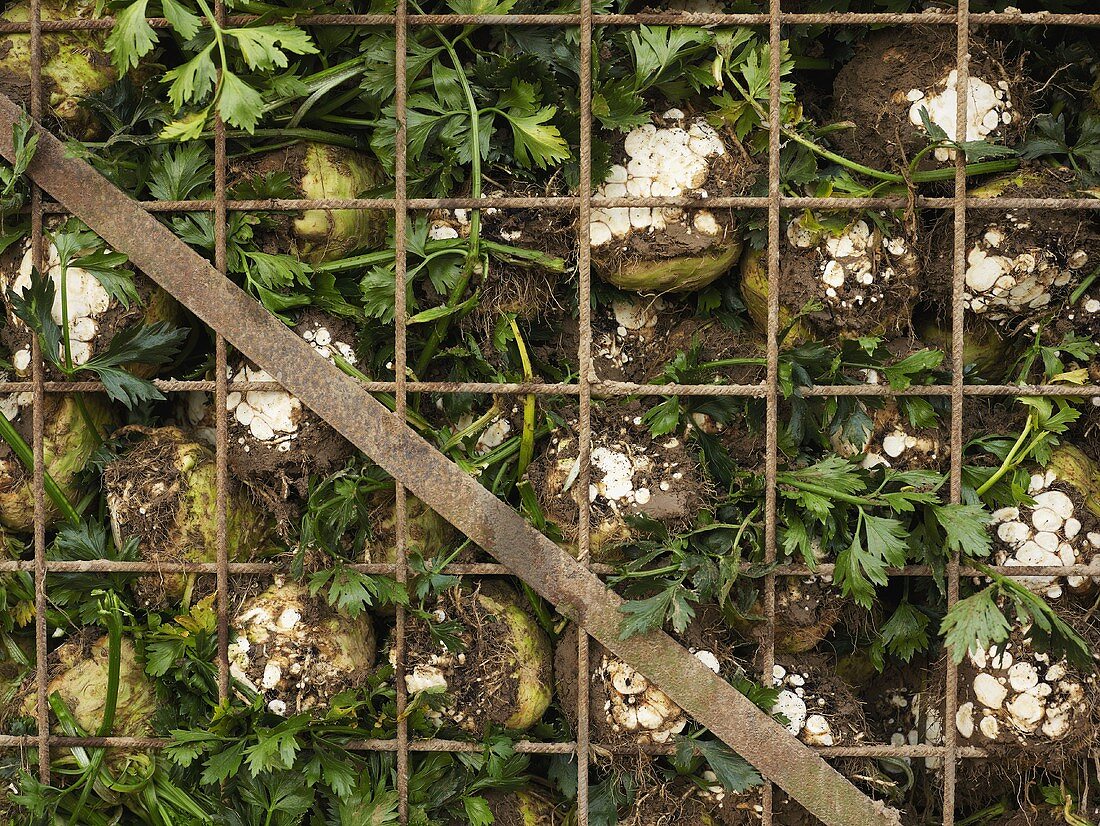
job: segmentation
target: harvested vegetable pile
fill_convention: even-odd
[[[395,29],[310,16],[394,13],[392,4],[43,0],[35,6],[48,24],[39,55],[26,32],[0,33],[0,90],[42,114],[42,122],[132,198],[162,202],[157,218],[296,334],[315,358],[364,383],[420,435],[566,551],[585,558],[622,598],[622,637],[664,629],[808,748],[830,750],[835,768],[909,824],[1097,824],[1100,623],[1100,45],[1090,28],[1022,22],[970,26],[968,74],[960,73],[954,25],[783,25],[778,156],[771,156],[768,29],[687,18],[674,25],[596,25],[589,108],[579,99],[578,29],[563,26],[411,24],[406,31],[407,88],[395,89]],[[657,685],[564,617],[422,501],[407,493],[264,368],[219,338],[85,224],[50,207],[38,223],[27,168],[37,150],[28,115],[14,127],[15,164],[1,166],[0,537],[7,562],[0,575],[0,735],[26,735],[0,746],[0,824],[306,824],[737,826],[815,822]],[[410,15],[576,14],[580,6],[529,0],[410,0]],[[757,0],[594,1],[599,14],[767,12]],[[941,0],[783,0],[783,12],[942,12]],[[56,736],[143,738],[37,752],[41,722]],[[1025,11],[1094,12],[1089,0],[1034,0]],[[830,198],[827,208],[796,208],[764,209],[775,189],[784,198]],[[2,12],[9,30],[31,19],[31,3],[17,0]],[[962,224],[951,206],[961,168],[970,200]],[[971,0],[970,12],[1014,12],[1005,0]],[[419,198],[399,234],[391,202]],[[944,759],[949,743],[968,750],[953,768]],[[774,515],[770,511],[768,451],[774,451]],[[224,227],[212,201],[230,199]],[[38,593],[35,561],[50,564]],[[1056,208],[1019,199],[1074,200]]]

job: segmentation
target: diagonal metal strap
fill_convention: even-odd
[[[339,369],[319,357],[310,346],[216,270],[137,203],[83,161],[68,157],[63,143],[39,127],[40,141],[28,174],[43,189],[187,307],[411,491],[557,607],[564,616],[582,626],[605,647],[649,677],[679,705],[826,824],[833,826],[892,826],[899,822],[896,813],[871,799],[665,633],[656,633],[619,640],[621,600],[582,564],[526,523],[524,519],[413,431]],[[0,155],[12,160],[12,126],[23,110],[0,94]]]

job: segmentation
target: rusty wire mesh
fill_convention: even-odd
[[[143,202],[149,213],[212,212],[215,230],[215,267],[225,274],[229,211],[298,211],[306,209],[385,209],[395,213],[396,283],[406,279],[406,217],[410,211],[440,208],[537,208],[576,212],[580,330],[577,383],[505,383],[421,381],[407,378],[407,318],[405,290],[396,289],[394,381],[363,382],[364,389],[395,394],[397,416],[404,417],[409,393],[482,393],[578,396],[579,488],[589,487],[593,398],[667,395],[756,397],[766,400],[766,562],[776,563],[780,214],[787,208],[865,209],[913,206],[953,213],[954,233],[951,329],[951,383],[898,391],[879,385],[818,385],[801,391],[812,396],[920,395],[950,397],[950,502],[961,502],[964,403],[969,397],[1060,396],[1100,395],[1100,386],[1012,385],[968,385],[963,383],[965,237],[968,211],[991,209],[1100,210],[1097,199],[999,198],[995,201],[967,196],[964,155],[958,152],[953,197],[808,198],[782,195],[780,183],[780,44],[783,25],[936,25],[956,28],[959,87],[967,88],[969,38],[974,25],[1050,25],[1100,28],[1100,14],[1028,13],[970,13],[968,0],[957,0],[957,12],[913,13],[791,13],[781,11],[781,0],[768,0],[768,12],[750,14],[647,13],[596,15],[591,0],[580,0],[580,14],[474,15],[408,14],[407,0],[396,0],[395,14],[321,14],[296,17],[299,26],[391,26],[396,34],[395,72],[398,121],[393,198],[229,200],[226,125],[216,116],[213,137],[215,165],[214,194],[212,200]],[[593,372],[589,219],[592,207],[668,206],[749,208],[767,211],[768,269],[767,375],[762,384],[639,384],[598,380]],[[764,197],[601,197],[592,195],[592,38],[595,27],[643,25],[767,26],[770,46],[768,195]],[[576,196],[408,198],[406,162],[407,34],[410,27],[457,25],[578,27],[580,83],[580,182]],[[35,590],[37,736],[0,735],[0,748],[37,748],[40,780],[49,781],[51,748],[75,746],[130,748],[163,746],[168,741],[153,737],[73,737],[50,734],[47,696],[46,573],[98,572],[145,573],[194,572],[217,578],[219,696],[228,698],[229,586],[232,575],[276,575],[283,570],[276,562],[229,562],[226,537],[227,480],[227,393],[279,387],[275,383],[229,381],[225,337],[215,335],[215,381],[155,381],[163,392],[202,391],[215,393],[218,549],[214,563],[46,561],[43,399],[47,393],[102,392],[101,383],[46,381],[39,340],[32,337],[32,381],[0,381],[0,392],[32,392],[34,560],[0,560],[0,571],[33,571]],[[577,728],[574,742],[518,742],[520,753],[572,755],[576,757],[578,825],[586,826],[591,749],[670,754],[674,747],[662,745],[615,747],[591,743],[588,721],[588,635],[578,634]],[[480,744],[455,740],[411,740],[403,713],[408,700],[404,677],[405,611],[398,606],[395,633],[398,725],[395,738],[352,741],[349,749],[396,752],[401,823],[407,822],[410,753],[478,751]],[[826,757],[938,757],[943,759],[943,825],[954,824],[956,761],[987,756],[982,748],[958,745],[954,725],[945,725],[943,745],[815,746]],[[42,121],[42,46],[44,34],[111,27],[114,19],[41,20],[40,0],[32,0],[28,22],[0,21],[0,33],[30,34],[30,115]],[[763,582],[766,627],[762,673],[770,677],[775,658],[775,585],[777,577],[832,573],[833,565],[775,564]],[[396,564],[355,564],[354,569],[408,580],[406,493],[396,482]],[[45,216],[67,212],[32,185],[29,203],[32,262],[42,268]],[[1016,575],[1100,575],[1100,567],[1078,566],[992,566],[995,571]],[[446,573],[469,576],[511,575],[511,569],[494,563],[448,565]],[[590,558],[589,499],[580,497],[578,546],[582,559]],[[948,604],[958,601],[960,577],[977,574],[954,559],[947,569]],[[954,721],[957,699],[957,669],[948,660],[945,720]],[[215,16],[221,25],[243,25],[258,17],[227,14],[225,0],[215,0]],[[930,565],[912,565],[887,570],[893,576],[932,577]],[[956,140],[965,141],[967,96],[959,96]],[[762,823],[773,823],[772,785],[764,785]],[[168,28],[165,18],[148,18],[153,29]],[[589,563],[594,573],[611,573],[610,565]]]

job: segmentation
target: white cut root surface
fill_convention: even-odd
[[[47,273],[53,282],[55,293],[50,315],[55,323],[68,330],[72,363],[78,365],[87,363],[94,353],[96,339],[99,332],[99,320],[111,307],[110,295],[95,276],[82,268],[70,266],[65,269],[64,278],[57,249],[52,243],[46,254]],[[8,287],[18,295],[30,288],[33,264],[32,251],[28,245],[15,280]],[[18,374],[25,375],[30,369],[31,351],[29,344],[12,354],[13,367]],[[66,356],[63,340],[58,345],[58,356],[63,362]],[[63,313],[62,286],[63,280],[66,295],[67,313]],[[14,323],[25,330],[23,321],[16,318]]]
[[[838,235],[816,233],[805,227],[801,219],[795,219],[788,224],[787,237],[790,244],[797,249],[815,249],[818,257],[817,273],[825,303],[836,309],[847,310],[882,301],[890,282],[900,274],[907,275],[917,264],[917,255],[905,239],[885,236],[861,219],[854,222]]]
[[[1082,677],[1063,660],[1054,661],[1046,654],[1033,650],[1026,632],[1000,645],[970,650],[968,655],[969,663],[977,673],[972,676],[968,675],[969,685],[963,685],[967,700],[959,705],[955,719],[956,729],[962,738],[976,745],[990,742],[1030,744],[1055,743],[1067,739],[1089,714],[1087,697],[1095,676]]]
[[[644,297],[628,296],[615,299],[612,303],[614,329],[606,332],[594,332],[593,355],[598,372],[602,363],[622,369],[635,359],[634,350],[640,351],[653,339],[660,313],[666,306],[664,300],[658,297]]]
[[[814,692],[812,673],[789,669],[776,663],[773,667],[773,686],[780,689],[776,701],[771,710],[771,714],[781,714],[786,720],[785,726],[790,733],[808,745],[819,746],[836,746],[841,738],[840,732],[836,731],[829,718],[830,704],[827,696]]]
[[[995,543],[997,564],[1007,566],[1066,566],[1100,561],[1100,532],[1083,530],[1078,509],[1072,489],[1061,483],[1052,469],[1032,474],[1027,494],[1035,501],[1034,506],[1006,507],[993,512],[991,522],[996,538]],[[1086,576],[1072,575],[1067,577],[1055,576],[1019,576],[1013,578],[1031,590],[1053,600],[1064,595],[1066,587],[1077,592],[1093,585]]]
[[[237,437],[239,442],[247,453],[255,443],[282,452],[289,452],[297,436],[305,413],[301,400],[284,389],[235,391],[227,394],[226,410],[247,432]],[[319,355],[331,363],[335,363],[334,353],[354,365],[357,359],[351,344],[333,339],[331,332],[324,326],[315,323],[297,331]],[[235,371],[231,365],[227,370],[228,380],[240,382],[275,382],[274,378],[265,370],[242,363]]]
[[[604,709],[607,724],[613,731],[633,736],[639,744],[664,744],[686,727],[689,717],[666,694],[635,669],[612,655],[608,654],[602,657],[595,676],[603,683],[606,694]],[[712,652],[700,649],[693,652],[697,659],[716,673],[720,672],[719,662]]]
[[[1006,126],[1012,124],[1018,116],[1014,110],[1008,83],[1002,79],[994,85],[980,77],[972,76],[968,78],[966,109],[965,141],[980,141],[1000,135]],[[926,109],[930,121],[944,130],[951,140],[955,140],[957,135],[958,87],[958,71],[953,69],[930,89],[911,89],[906,96],[910,103],[909,120],[922,134],[925,130],[922,118],[922,109]],[[953,161],[956,156],[956,149],[940,146],[933,152],[939,162]]]
[[[672,126],[642,125],[629,132],[624,141],[625,162],[612,166],[606,180],[597,188],[597,195],[609,198],[673,197],[691,194],[706,197],[703,187],[709,175],[712,160],[727,153],[720,135],[703,119],[688,119],[681,110],[671,110],[664,115],[665,121],[677,124]],[[590,223],[590,245],[600,247],[629,238],[634,233],[660,233],[677,224],[686,232],[717,238],[722,235],[722,228],[711,211],[703,209],[687,211],[674,207],[601,207],[592,209]]]
[[[1069,286],[1080,279],[1091,258],[1085,250],[1073,250],[1063,264],[1053,248],[1015,242],[1013,236],[1028,231],[1032,225],[1026,218],[1009,212],[1002,223],[988,225],[981,238],[967,250],[964,298],[968,309],[993,321],[1001,321],[1040,309],[1050,304],[1056,291]]]

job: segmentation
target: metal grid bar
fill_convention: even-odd
[[[766,350],[767,376],[765,438],[765,562],[772,565],[777,559],[778,457],[779,380],[780,282],[779,254],[781,234],[780,194],[781,60],[781,0],[769,0],[770,19],[769,24],[768,183],[768,233]],[[761,682],[768,687],[772,685],[775,659],[776,613],[776,576],[771,572],[764,579],[763,593],[765,620]],[[762,825],[772,825],[775,793],[774,784],[767,780],[762,795]]]
[[[397,218],[395,244],[398,283],[403,282],[406,254],[404,219],[410,210],[444,207],[546,208],[579,212],[578,275],[582,334],[578,354],[580,373],[577,384],[421,382],[407,379],[407,319],[403,290],[398,289],[395,328],[395,380],[365,383],[370,390],[394,392],[398,416],[404,413],[409,392],[529,393],[578,396],[582,481],[587,482],[591,441],[591,399],[640,395],[742,396],[764,398],[767,406],[766,547],[768,561],[776,560],[776,490],[778,407],[779,211],[788,208],[853,209],[906,206],[908,200],[895,198],[800,198],[781,195],[779,176],[779,45],[782,25],[932,24],[956,27],[960,78],[965,86],[969,32],[972,24],[1100,26],[1100,14],[970,14],[968,0],[960,0],[957,14],[783,14],[779,0],[770,0],[769,13],[749,15],[645,14],[635,15],[594,15],[590,0],[582,0],[580,14],[492,16],[408,15],[406,0],[399,0],[395,15],[314,15],[297,18],[301,25],[394,26],[398,47],[395,59],[398,124],[394,198],[260,201],[229,200],[226,190],[226,126],[215,121],[215,194],[211,201],[144,202],[149,212],[215,212],[215,266],[225,272],[227,214],[231,210],[296,211],[308,208],[393,209]],[[767,379],[762,385],[644,385],[598,381],[591,372],[591,270],[587,220],[593,206],[643,206],[767,208],[769,233]],[[721,25],[768,25],[771,47],[769,195],[762,198],[602,198],[593,196],[591,184],[591,47],[595,26],[631,26],[640,24]],[[407,87],[405,68],[407,27],[471,24],[505,26],[580,26],[581,186],[577,197],[407,198],[404,112]],[[169,565],[107,562],[46,562],[43,471],[43,406],[47,393],[102,391],[98,382],[46,382],[38,343],[34,341],[32,381],[0,383],[0,392],[34,392],[34,439],[35,559],[0,563],[0,570],[34,570],[36,596],[36,646],[39,665],[46,663],[45,576],[68,571],[192,571],[217,577],[219,632],[219,694],[228,696],[228,590],[232,574],[279,574],[275,563],[229,563],[226,545],[226,396],[230,389],[269,389],[273,384],[229,381],[225,339],[217,335],[215,381],[157,382],[167,392],[190,390],[214,391],[217,410],[218,550],[216,563]],[[1065,396],[1100,395],[1100,387],[964,385],[962,381],[963,307],[961,302],[967,209],[1099,209],[1100,201],[1089,199],[998,199],[995,203],[967,197],[963,159],[957,161],[953,198],[916,198],[916,206],[955,213],[955,263],[953,277],[951,384],[912,388],[905,394],[951,397],[951,499],[961,500],[962,409],[967,397],[1033,395]],[[574,743],[518,743],[517,751],[538,754],[576,754],[580,825],[586,824],[589,749],[616,750],[590,744],[587,715],[588,636],[578,634],[578,729]],[[820,747],[815,750],[827,756],[942,756],[945,762],[944,825],[953,824],[956,759],[987,756],[982,749],[957,746],[953,726],[946,726],[944,745]],[[38,733],[31,737],[0,736],[0,748],[38,746],[41,779],[49,780],[49,746],[92,745],[157,747],[166,741],[155,738],[68,738],[49,734],[45,667],[37,668]],[[28,23],[0,23],[0,33],[23,32],[31,34],[31,115],[41,119],[41,53],[43,33],[110,28],[114,20],[42,21],[39,0],[31,0],[32,14]],[[408,816],[407,770],[410,752],[478,750],[478,744],[435,739],[410,741],[403,719],[394,740],[364,740],[350,745],[356,750],[396,752],[402,823]],[[776,576],[831,572],[832,566],[777,565],[765,580],[767,628],[764,662],[767,679],[774,659],[774,584]],[[32,257],[42,264],[44,215],[67,214],[63,208],[43,201],[40,188],[31,187]],[[397,578],[407,580],[405,490],[397,483]],[[899,394],[875,385],[807,387],[806,395],[882,396]],[[397,624],[398,666],[396,676],[399,715],[407,700],[404,682],[404,612],[399,609]],[[1089,565],[996,569],[1015,574],[1099,574]],[[475,576],[508,574],[510,569],[498,564],[450,565],[449,572]],[[582,496],[579,543],[583,557],[588,558],[590,524],[588,503]],[[960,567],[956,558],[949,567],[949,600],[957,601],[960,577],[978,573]],[[952,665],[947,674],[947,717],[953,720],[956,674]],[[257,18],[226,15],[223,0],[215,6],[219,21],[239,26]],[[892,575],[930,576],[928,566],[906,566]],[[771,784],[765,790],[764,823],[772,822]],[[376,573],[394,572],[391,565],[356,565],[356,569]],[[965,123],[965,97],[961,98],[958,124]],[[653,746],[645,752],[666,755],[671,749]],[[150,19],[155,29],[168,26],[164,19]],[[610,566],[592,565],[593,570],[609,574]]]
[[[46,784],[50,779],[49,716],[47,701],[48,686],[45,564],[46,566],[44,458],[44,368],[38,338],[33,337],[31,352],[33,399],[32,432],[33,472],[35,629],[36,670],[35,674],[38,763],[39,779]],[[42,116],[42,49],[40,0],[31,0],[30,114],[36,121]],[[31,247],[33,264],[41,270],[45,258],[41,188],[31,183]]]
[[[218,693],[220,702],[225,702],[230,695],[229,650],[229,587],[227,533],[228,437],[227,387],[228,371],[227,342],[219,331],[215,337],[215,415],[216,437],[215,455],[216,471],[216,588]],[[228,227],[227,194],[228,165],[225,124],[219,113],[215,113],[214,127],[215,175],[215,209],[214,224],[215,268],[223,274],[227,272]],[[215,0],[215,16],[219,25],[225,26],[226,14],[225,0]]]
[[[592,396],[602,398],[677,395],[683,396],[764,398],[767,394],[767,384],[733,385],[707,384],[642,384],[589,379],[589,386]],[[406,393],[471,393],[509,395],[580,395],[580,384],[560,383],[511,383],[406,381]],[[812,397],[835,396],[874,398],[888,396],[952,396],[952,385],[913,386],[904,390],[893,390],[887,386],[854,384],[850,385],[817,385],[798,389],[801,395]],[[966,385],[965,395],[976,397],[1016,397],[1020,396],[1081,397],[1100,395],[1100,385]],[[50,394],[95,393],[105,392],[102,383],[92,381],[74,382],[45,381],[42,386],[43,392]],[[217,392],[217,381],[191,381],[157,380],[152,383],[165,393],[189,391]],[[282,388],[276,382],[226,381],[228,391],[277,390]],[[36,385],[33,381],[0,382],[0,393],[31,392]],[[397,381],[358,382],[367,392],[397,392]]]
[[[407,158],[406,107],[407,93],[407,0],[397,0],[395,26],[395,108],[396,112],[395,163],[395,359],[396,397],[395,411],[400,421],[405,419],[407,399],[405,382],[407,377],[407,324],[408,318],[406,302],[407,240],[406,234]],[[395,643],[396,659],[394,678],[396,683],[397,733],[397,780],[399,800],[399,818],[402,824],[408,821],[409,734],[405,712],[407,701],[407,686],[405,680],[405,648],[406,613],[403,605],[396,608]],[[407,492],[399,480],[395,480],[396,579],[404,584],[408,577],[407,554]]]
[[[405,205],[411,210],[429,210],[439,208],[545,209],[574,212],[584,200],[574,196],[489,196],[478,197],[408,198]],[[806,197],[780,195],[780,207],[794,209],[862,210],[868,208],[905,208],[911,206],[948,211],[955,210],[955,198],[919,196],[912,200],[896,197]],[[771,203],[770,197],[748,196],[717,196],[706,198],[683,196],[663,196],[639,198],[594,196],[590,199],[592,207],[663,207],[767,209]],[[227,200],[230,211],[252,211],[275,212],[315,209],[395,209],[395,198],[371,198]],[[965,202],[969,209],[1008,210],[1015,209],[1100,210],[1100,199],[1004,197],[994,200],[967,196]],[[140,201],[143,208],[152,213],[212,212],[216,203],[208,199],[183,201]],[[68,215],[68,211],[60,204],[48,202],[42,206],[47,214]]]
[[[966,186],[965,157],[958,151],[955,164],[954,248],[951,297],[952,365],[950,487],[950,502],[962,502],[962,464],[964,397],[963,375],[964,361],[964,306],[963,302],[966,247]],[[945,710],[943,735],[946,752],[943,762],[943,802],[942,821],[945,826],[953,826],[955,819],[956,775],[958,752],[955,719],[958,696],[958,670],[953,658],[948,656],[945,680]],[[958,12],[956,66],[960,88],[969,89],[969,0],[958,0]],[[952,554],[947,567],[947,600],[949,609],[959,600],[959,561],[957,552]],[[969,94],[958,95],[956,114],[957,124],[955,139],[960,143],[966,140],[966,128]]]
[[[767,26],[774,20],[772,13],[719,14],[711,13],[665,12],[664,13],[604,14],[594,15],[593,24],[601,26],[668,25],[725,26]],[[779,22],[788,25],[954,25],[963,15],[947,12],[917,13],[855,13],[851,12],[809,13],[786,12],[779,15]],[[406,15],[406,25],[414,27],[479,25],[492,26],[584,26],[584,12],[577,14],[459,15],[453,14],[422,14]],[[1022,25],[1100,26],[1100,14],[1085,13],[1079,14],[1044,12],[1019,13],[1004,12],[1000,13],[976,13],[968,16],[972,23],[986,25]],[[295,21],[300,26],[395,26],[398,15],[374,14],[317,14],[296,16]],[[96,19],[62,20],[43,21],[41,32],[110,29],[114,23],[114,17],[104,17]],[[30,22],[2,21],[0,25],[0,33],[30,33]],[[254,15],[233,15],[226,18],[228,25],[241,26],[263,19]],[[167,29],[170,25],[166,18],[146,18],[153,29]]]
[[[139,562],[93,560],[89,561],[46,561],[45,568],[46,573],[105,573],[160,574],[187,573],[201,575],[217,575],[217,563],[183,562],[179,563]],[[986,568],[1000,574],[1018,576],[1079,576],[1100,577],[1100,566],[1089,564],[1050,566],[1026,565],[1015,566],[991,565]],[[511,568],[499,563],[467,563],[443,566],[442,573],[460,576],[491,576],[516,575]],[[276,563],[254,562],[228,562],[227,570],[231,575],[278,576],[287,574],[285,567]],[[777,564],[768,571],[776,576],[831,576],[835,570],[834,563],[822,563],[812,568],[803,564]],[[883,570],[890,576],[917,577],[937,577],[939,573],[928,565],[911,565],[900,567],[888,567]],[[346,568],[368,574],[393,574],[395,565],[386,563],[353,563]],[[0,560],[0,573],[35,570],[34,560]],[[601,563],[590,563],[589,570],[600,577],[615,574],[614,566]],[[964,567],[960,569],[960,576],[984,576],[981,570]],[[741,563],[740,570],[753,571],[760,567],[751,563]]]

